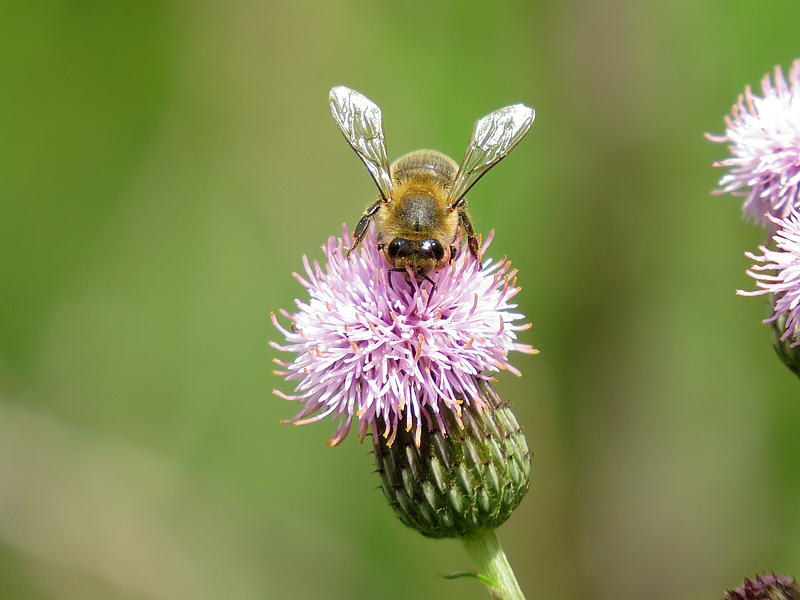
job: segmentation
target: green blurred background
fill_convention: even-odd
[[[1,2],[0,15],[0,598],[31,599],[485,598],[478,582],[435,577],[471,566],[458,542],[429,540],[402,526],[384,502],[366,445],[352,436],[336,450],[324,444],[335,428],[330,421],[298,428],[278,423],[296,408],[270,394],[273,387],[292,390],[273,375],[270,314],[304,292],[290,274],[346,221],[352,227],[376,190],[327,114],[327,89],[342,82],[367,94],[382,106],[390,158],[419,147],[433,147],[460,158],[475,119],[500,106],[522,100],[538,109],[533,133],[469,195],[477,230],[497,230],[492,254],[511,256],[521,273],[521,306],[535,325],[522,340],[542,349],[539,356],[514,358],[524,377],[503,376],[497,389],[513,401],[535,453],[532,491],[499,534],[529,598],[711,599],[760,569],[800,573],[800,383],[774,356],[764,318],[767,300],[736,297],[735,288],[751,288],[743,252],[763,242],[763,231],[741,221],[739,200],[709,195],[723,171],[710,166],[727,152],[702,136],[723,131],[723,117],[745,85],[800,55],[800,3],[770,1],[395,2]]]

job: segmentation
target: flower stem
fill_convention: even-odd
[[[489,589],[492,598],[507,600],[525,600],[516,578],[497,537],[494,530],[485,530],[472,537],[462,538],[465,547],[478,568],[478,577]]]

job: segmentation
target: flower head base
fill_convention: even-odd
[[[726,591],[722,600],[800,600],[800,589],[793,577],[786,575],[776,575],[774,573],[757,576],[752,580],[745,578],[743,585],[734,590]]]
[[[784,313],[770,323],[773,335],[773,346],[780,360],[796,375],[800,378],[800,346],[794,345],[791,337],[783,339],[786,329],[786,314]],[[775,303],[775,298],[773,295],[772,299],[771,310],[774,311]],[[795,330],[795,334],[800,333]]]
[[[780,67],[775,66],[774,85],[767,74],[762,81],[763,97],[755,96],[749,85],[733,107],[731,117],[725,116],[726,130],[724,135],[705,134],[714,142],[729,143],[732,157],[716,162],[714,166],[731,167],[731,171],[720,179],[718,193],[734,193],[747,196],[743,206],[744,216],[764,225],[769,225],[768,214],[780,218],[787,216],[792,208],[800,208],[800,59],[794,61],[789,74],[790,86],[786,81]]]
[[[510,262],[485,260],[482,271],[468,252],[461,252],[453,262],[430,274],[436,288],[408,274],[390,272],[376,245],[374,230],[370,232],[358,252],[345,259],[344,247],[352,242],[345,226],[342,239],[331,237],[323,250],[328,261],[325,268],[304,258],[306,277],[294,274],[311,295],[307,303],[296,299],[297,313],[280,312],[291,322],[290,330],[283,327],[273,313],[273,322],[285,337],[287,344],[270,343],[276,349],[297,354],[291,363],[274,359],[283,369],[275,372],[297,382],[294,396],[275,390],[275,395],[304,404],[302,410],[287,423],[306,424],[330,416],[339,420],[337,431],[328,443],[335,446],[345,438],[356,415],[362,440],[368,433],[383,436],[391,445],[399,428],[414,432],[416,443],[420,443],[423,426],[448,434],[448,424],[442,413],[450,412],[460,424],[461,403],[474,403],[477,411],[483,408],[475,381],[494,379],[485,373],[502,370],[520,373],[506,361],[509,351],[537,353],[532,347],[517,342],[516,332],[531,326],[515,323],[522,318],[510,301],[519,291]],[[485,253],[491,241],[490,235],[481,250]]]
[[[381,438],[374,438],[374,454],[383,492],[387,500],[403,523],[428,537],[470,537],[482,531],[494,529],[507,520],[525,496],[530,486],[532,455],[525,436],[510,406],[497,395],[490,382],[480,378],[476,383],[481,400],[488,408],[478,412],[470,405],[465,406],[461,415],[462,427],[456,426],[453,414],[444,416],[458,432],[447,437],[437,430],[423,433],[421,445],[409,432],[400,431],[394,444],[390,446]]]
[[[772,323],[780,319],[784,323],[779,342],[786,342],[791,339],[790,347],[800,346],[800,213],[793,211],[789,217],[782,219],[768,216],[777,229],[772,238],[778,250],[772,250],[763,245],[759,246],[760,256],[749,252],[745,253],[747,257],[757,262],[747,273],[757,281],[756,286],[762,289],[751,291],[736,290],[739,295],[752,296],[773,293],[774,313],[763,323]],[[764,271],[776,272],[771,274]]]

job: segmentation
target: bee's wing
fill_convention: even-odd
[[[452,210],[461,204],[465,195],[474,184],[490,169],[501,160],[514,148],[530,129],[535,117],[535,110],[523,104],[517,104],[501,108],[479,119],[476,123],[464,157],[449,192],[448,203]]]
[[[337,126],[366,167],[376,184],[384,200],[388,203],[392,196],[392,185],[384,138],[380,107],[359,92],[343,86],[336,86],[331,89],[329,96],[330,111]]]

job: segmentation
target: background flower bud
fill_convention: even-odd
[[[785,335],[786,329],[787,314],[783,313],[778,315],[771,323],[771,327],[773,334],[773,344],[778,356],[790,370],[800,377],[800,347],[795,342],[795,338],[790,338]]]
[[[800,589],[793,577],[786,575],[776,575],[774,573],[757,576],[752,580],[745,578],[743,585],[736,589],[726,591],[722,600],[800,600]]]

